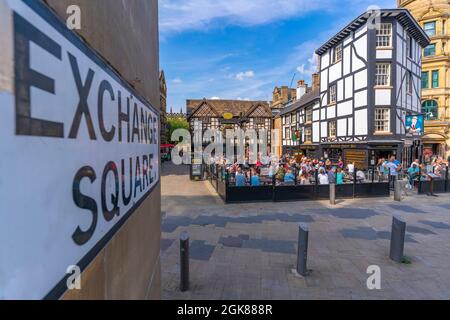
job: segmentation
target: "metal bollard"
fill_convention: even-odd
[[[307,261],[308,245],[308,241],[309,229],[307,224],[300,223],[299,228],[298,246],[297,269],[297,273],[303,276],[307,276]]]
[[[330,185],[330,204],[332,205],[336,205],[336,184],[332,183]]]
[[[392,230],[391,237],[390,254],[390,258],[394,261],[399,262],[397,263],[402,263],[404,259],[404,247],[406,228],[406,222],[398,217],[393,217]]]
[[[181,292],[185,292],[189,290],[189,234],[186,232],[182,232],[180,236],[180,288]]]
[[[401,185],[401,181],[397,179],[394,182],[394,200],[397,201],[401,202],[401,193],[402,195],[401,189],[402,191]]]

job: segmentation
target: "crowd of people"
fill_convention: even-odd
[[[356,178],[357,183],[363,182],[367,180],[377,182],[407,178],[409,187],[413,187],[416,181],[423,179],[427,179],[429,173],[433,173],[439,176],[445,176],[447,165],[442,158],[437,158],[431,163],[426,164],[421,162],[417,159],[408,167],[404,166],[399,160],[394,157],[390,157],[389,159],[381,158],[371,172],[364,171],[357,167],[354,162],[344,163],[343,159],[341,158],[334,162],[329,159],[320,158],[294,157],[285,155],[280,158],[264,157],[259,156],[255,164],[251,165],[247,160],[244,164],[232,163],[226,159],[222,159],[219,161],[222,166],[225,179],[228,179],[229,183],[236,186],[251,186],[270,185],[274,183],[277,185],[303,185],[318,184],[322,185],[335,184],[354,183]]]

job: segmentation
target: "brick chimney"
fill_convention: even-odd
[[[312,89],[315,90],[320,90],[320,74],[318,73],[314,73],[312,76]]]
[[[299,80],[297,84],[296,95],[296,99],[298,100],[306,93],[307,89],[307,84],[306,86],[305,80]]]

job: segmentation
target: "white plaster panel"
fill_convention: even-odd
[[[339,117],[343,116],[350,115],[353,113],[353,100],[349,100],[349,101],[338,103],[337,108],[337,116]]]
[[[355,93],[354,102],[354,104],[355,108],[368,106],[367,105],[367,94],[368,96],[367,90],[365,90]]]
[[[367,126],[367,109],[363,109],[355,111],[355,135],[367,135],[368,131]]]
[[[342,137],[347,136],[347,119],[345,118],[343,119],[339,119],[337,122],[337,133],[338,137]]]
[[[390,106],[391,104],[391,89],[375,89],[375,105],[380,106]]]
[[[367,69],[363,69],[365,70],[360,71],[354,75],[354,84],[355,90],[357,90],[362,89],[367,87]]]
[[[331,119],[336,117],[336,106],[332,106],[327,108],[327,119]]]
[[[320,79],[321,77],[321,92],[323,92],[328,90],[328,71],[327,69],[321,72],[321,74]]]
[[[342,77],[342,61],[332,65],[329,69],[329,83],[330,83]]]
[[[353,76],[350,76],[345,78],[345,99],[348,99],[353,97]]]
[[[325,121],[326,122],[321,122],[321,138],[326,138],[328,135],[327,126],[327,122]]]
[[[320,123],[318,122],[316,122],[314,123],[313,124],[312,132],[313,136],[313,142],[320,142]]]
[[[344,100],[344,80],[342,79],[337,82],[337,100],[340,101]]]

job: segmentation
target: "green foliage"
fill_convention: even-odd
[[[178,118],[174,118],[176,119],[170,119],[168,120],[169,134],[169,140],[173,143],[177,143],[180,141],[173,141],[171,140],[172,134],[175,130],[180,129],[184,129],[189,130],[189,124],[186,119]]]

